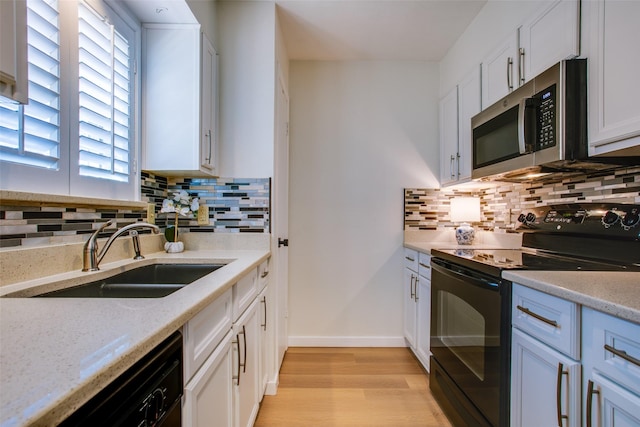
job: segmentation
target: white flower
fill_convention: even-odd
[[[166,198],[163,202],[163,204],[160,212],[164,213],[168,213],[175,212],[175,206],[173,200],[167,199]]]
[[[188,192],[184,190],[173,192],[172,197],[164,200],[160,213],[172,213],[174,212],[182,216],[190,216],[192,212],[196,212],[199,208],[199,201],[197,197],[192,199]]]

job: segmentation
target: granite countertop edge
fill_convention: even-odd
[[[54,425],[62,421],[156,346],[180,328],[201,310],[232,287],[240,278],[268,258],[271,253],[267,250],[197,250],[174,254],[158,253],[146,255],[145,263],[162,262],[225,262],[225,266],[174,293],[162,298],[123,299],[77,298],[0,298],[0,385],[0,427]],[[101,267],[103,272],[120,270],[137,261],[119,261]],[[30,286],[42,286],[47,278],[17,284],[13,288],[24,290]],[[71,272],[60,276],[72,280],[84,274]]]
[[[611,315],[632,322],[640,324],[640,272],[605,272],[583,271],[534,271],[512,270],[504,273],[503,277],[508,280],[546,293]]]

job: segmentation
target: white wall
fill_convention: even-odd
[[[417,62],[295,62],[290,63],[290,222],[289,329],[290,345],[402,345],[402,300],[403,188],[408,187],[437,187],[438,157],[438,64]]]
[[[274,101],[275,87],[275,37],[276,31],[275,4],[271,2],[246,2],[224,1],[218,3],[218,34],[220,62],[220,176],[229,177],[241,177],[264,178],[273,176]]]
[[[443,96],[465,76],[469,74],[473,67],[477,67],[482,61],[484,57],[490,53],[510,35],[514,33],[521,24],[532,16],[533,12],[548,5],[551,1],[529,0],[489,0],[461,37],[457,41],[440,63],[440,95]]]

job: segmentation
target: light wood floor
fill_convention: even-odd
[[[427,375],[409,350],[405,348],[288,348],[280,373],[280,381],[277,396],[264,396],[256,422],[254,427],[363,426],[380,427],[421,426],[446,427],[451,426],[429,392]]]

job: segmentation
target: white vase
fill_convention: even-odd
[[[183,242],[179,241],[177,242],[166,242],[164,246],[164,248],[167,253],[179,253],[184,251],[184,246]]]

